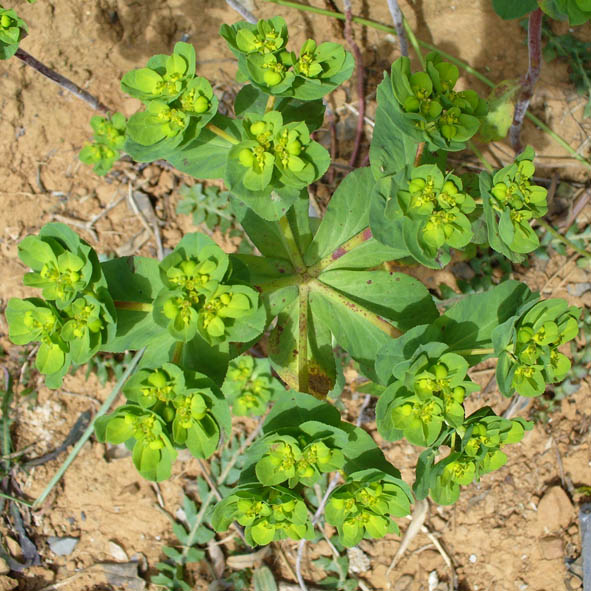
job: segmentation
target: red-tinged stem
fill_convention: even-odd
[[[541,68],[541,41],[542,21],[543,15],[542,10],[539,8],[530,13],[528,25],[528,44],[529,62],[528,71],[522,82],[520,95],[515,108],[513,120],[509,133],[510,142],[512,146],[517,153],[521,152],[523,148],[520,139],[521,128],[533,94],[535,85],[539,77]]]
[[[21,48],[18,48],[15,54],[15,56],[29,66],[33,68],[43,75],[88,104],[94,109],[107,114],[111,110],[95,97],[75,84],[75,83],[48,67]]]
[[[420,165],[425,146],[425,142],[420,142],[417,147],[414,164],[415,167],[418,167]]]
[[[345,27],[344,32],[345,38],[354,56],[356,64],[356,69],[358,104],[358,117],[355,141],[349,164],[353,167],[355,167],[361,144],[364,132],[365,114],[365,83],[364,85],[365,74],[362,55],[360,50],[353,38],[352,26],[353,18],[351,4],[351,0],[344,0],[345,14]]]
[[[119,301],[114,301],[114,304],[117,309],[133,311],[149,312],[153,310],[153,305],[150,303],[141,302]]]

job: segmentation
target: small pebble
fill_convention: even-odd
[[[472,563],[475,563],[477,560],[477,556],[475,554],[471,554],[469,557],[469,561]]]

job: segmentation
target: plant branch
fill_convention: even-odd
[[[123,301],[115,300],[114,304],[117,309],[133,311],[151,312],[153,308],[153,304],[145,302],[137,302]]]
[[[421,51],[420,47],[420,43],[417,39],[408,22],[403,15],[403,24],[407,35],[420,63],[423,70],[427,69],[426,68],[426,63]]]
[[[523,121],[533,94],[535,85],[539,77],[541,68],[541,39],[543,14],[540,7],[530,13],[528,24],[528,50],[529,60],[528,71],[521,84],[521,90],[519,98],[515,106],[513,121],[509,133],[509,138],[512,146],[517,153],[521,152],[523,148],[520,139],[520,135]]]
[[[473,141],[470,140],[468,143],[468,146],[487,171],[492,174],[494,172],[494,168],[488,161],[483,154],[478,148]]]
[[[430,43],[421,40],[417,40],[418,44],[425,49],[439,53],[442,57],[461,68],[484,84],[491,88],[495,88],[497,84],[464,61]],[[541,120],[529,112],[524,116],[527,118],[539,128],[546,133],[575,159],[591,168],[591,162],[581,155],[560,136]],[[307,5],[291,0],[263,0],[271,3],[296,9],[302,11],[310,12],[331,18],[345,20],[345,15],[340,13]],[[357,16],[353,16],[352,21],[358,24],[391,34],[396,34],[395,28],[373,20]]]
[[[408,57],[408,42],[404,31],[403,16],[397,0],[387,0],[389,9],[393,20],[396,31],[398,37],[401,55]]]
[[[562,242],[569,247],[579,254],[587,258],[591,258],[591,252],[582,248],[578,246],[568,238],[560,233],[552,226],[542,218],[537,219],[537,221],[540,225],[557,239]]]
[[[98,99],[83,89],[67,78],[56,72],[35,58],[23,49],[18,48],[15,54],[15,56],[29,66],[36,70],[41,74],[71,93],[88,104],[94,109],[107,114],[111,110]]]
[[[299,286],[299,292],[298,296],[299,300],[298,331],[298,349],[297,353],[298,363],[298,387],[300,392],[309,393],[308,353],[308,300],[309,288],[305,283]]]
[[[217,126],[209,122],[205,127],[210,131],[234,145],[236,145],[241,142]]]
[[[402,332],[382,317],[350,299],[326,284],[317,279],[314,279],[309,282],[310,289],[315,290],[321,293],[326,297],[334,302],[345,306],[351,311],[363,317],[366,321],[380,329],[384,333],[394,338],[401,336]]]
[[[368,226],[341,245],[341,246],[331,253],[323,258],[312,266],[308,268],[308,274],[315,277],[328,268],[336,261],[346,254],[373,237],[371,230]]]
[[[281,235],[292,264],[297,274],[298,273],[303,273],[305,269],[305,265],[288,219],[284,214],[279,220],[279,227],[281,231]]]
[[[479,355],[491,355],[495,352],[494,348],[472,348],[474,349],[469,349],[453,351],[454,353],[462,356]]]
[[[269,95],[266,105],[265,109],[265,113],[267,113],[273,110],[275,103],[276,99],[276,95]]]
[[[226,3],[233,9],[237,12],[248,22],[252,24],[257,24],[257,18],[247,9],[243,6],[239,0],[226,0]]]
[[[420,165],[425,146],[426,142],[420,142],[417,146],[416,154],[415,155],[414,166],[417,167]]]
[[[43,503],[52,489],[57,484],[73,461],[77,456],[83,446],[93,433],[95,421],[107,412],[119,394],[121,389],[138,364],[145,351],[145,346],[135,354],[125,371],[115,385],[113,389],[105,401],[101,406],[84,432],[78,441],[75,445],[62,465],[38,498],[33,502],[32,507],[37,508]]]
[[[365,100],[365,83],[364,85],[365,73],[363,63],[363,58],[360,50],[353,37],[352,24],[352,15],[351,0],[343,0],[345,21],[344,36],[354,56],[356,64],[356,78],[358,102],[358,115],[356,135],[353,149],[349,163],[351,167],[355,167],[364,132],[364,127],[365,109],[366,105]]]

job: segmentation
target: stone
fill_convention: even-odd
[[[72,553],[79,541],[79,538],[69,537],[59,537],[51,536],[47,538],[47,541],[51,551],[55,554],[59,556],[66,556]]]
[[[0,591],[12,591],[17,589],[19,584],[17,580],[10,577],[4,575],[0,575]]]
[[[573,506],[569,498],[563,489],[559,486],[554,486],[549,488],[541,499],[538,506],[538,524],[542,532],[551,532],[565,528],[569,525],[574,516]]]
[[[542,538],[539,542],[541,553],[543,558],[547,560],[551,560],[560,559],[563,557],[563,545],[562,540],[558,537],[552,536]]]

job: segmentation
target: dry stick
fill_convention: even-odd
[[[78,98],[86,102],[94,109],[106,113],[111,110],[98,99],[83,89],[67,78],[56,72],[39,61],[23,49],[19,48],[14,55],[16,57],[48,78],[73,94]]]
[[[364,131],[365,106],[364,81],[364,69],[362,55],[360,49],[353,39],[352,24],[352,13],[351,0],[343,0],[345,12],[345,25],[344,32],[345,38],[354,56],[356,63],[357,93],[358,97],[358,109],[359,113],[355,141],[349,164],[354,167],[357,159]]]
[[[399,42],[401,54],[403,56],[408,57],[408,43],[404,29],[403,16],[397,0],[387,0],[389,9],[392,17],[397,34]]]
[[[528,47],[529,61],[528,72],[523,80],[520,95],[515,108],[513,121],[509,132],[509,136],[512,147],[517,153],[521,152],[523,148],[520,139],[520,134],[524,118],[533,94],[534,88],[540,74],[541,64],[541,41],[542,19],[543,14],[540,7],[530,13],[528,25]]]
[[[237,12],[247,21],[252,24],[257,24],[257,18],[247,9],[243,6],[239,0],[226,0],[226,3],[233,9]]]

